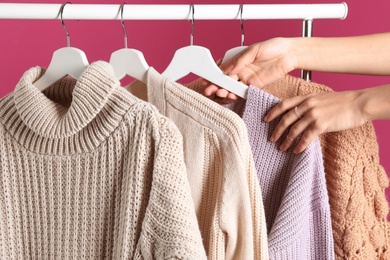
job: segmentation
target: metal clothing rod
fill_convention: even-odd
[[[246,20],[277,19],[345,19],[348,12],[347,4],[345,2],[336,4],[244,4],[242,19]],[[186,4],[125,4],[123,12],[123,20],[191,20],[190,5]],[[0,3],[0,19],[59,19],[59,11],[62,4],[45,4],[37,3],[33,4],[19,3]],[[63,13],[63,20],[117,20],[121,19],[119,14],[120,4],[67,4]],[[240,4],[194,4],[194,16],[195,20],[235,20],[240,19]]]
[[[312,37],[313,33],[313,20],[311,19],[307,19],[303,21],[303,32],[302,37]],[[307,81],[311,81],[312,79],[312,75],[311,71],[306,70],[302,70],[301,73],[301,78]]]

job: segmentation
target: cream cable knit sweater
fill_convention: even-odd
[[[150,67],[147,73],[147,85],[137,81],[128,86],[128,90],[155,105],[161,113],[173,120],[183,134],[185,160],[193,198],[205,248],[209,259],[247,260],[258,259],[268,259],[268,249],[265,220],[260,188],[257,178],[245,124],[238,115],[197,93],[175,82],[168,80]]]
[[[171,121],[163,116],[151,105],[136,98],[120,87],[109,64],[100,61],[88,66],[77,83],[71,78],[64,78],[42,94],[31,84],[42,75],[43,69],[36,67],[28,70],[23,76],[14,92],[0,100],[0,259],[165,259],[206,259],[196,218],[183,158],[182,136]]]

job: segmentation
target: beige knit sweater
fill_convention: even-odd
[[[385,195],[385,189],[389,183],[387,175],[379,162],[378,146],[374,128],[372,123],[367,123],[362,126],[353,129],[331,133],[326,133],[320,136],[328,191],[330,201],[333,233],[336,259],[360,259],[364,260],[383,259],[390,259],[390,231],[387,216],[389,210]],[[284,99],[304,94],[333,91],[331,89],[323,85],[307,81],[289,75],[276,82],[262,89],[279,98]],[[197,80],[187,86],[202,94],[205,87]],[[219,101],[215,96],[210,98]]]
[[[22,259],[206,259],[196,218],[183,158],[183,147],[182,138],[176,126],[149,104],[136,98],[119,86],[110,64],[103,62],[97,62],[88,66],[77,83],[70,77],[64,78],[43,93],[37,90],[32,84],[45,71],[38,67],[32,68],[25,73],[13,93],[0,100],[0,260]]]
[[[238,115],[197,93],[175,82],[168,80],[150,67],[147,73],[147,85],[137,81],[127,87],[129,91],[150,102],[158,108],[160,112],[170,118],[178,127],[183,135],[185,160],[193,198],[204,245],[209,259],[247,260],[258,259],[268,259],[268,249],[265,220],[260,188],[257,178],[245,123]]]

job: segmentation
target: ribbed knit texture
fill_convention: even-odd
[[[293,260],[308,259],[319,260],[334,259],[333,241],[329,202],[326,186],[321,147],[318,139],[314,140],[302,154],[294,155],[291,148],[285,152],[278,149],[285,136],[275,144],[268,141],[270,135],[276,127],[280,119],[279,118],[270,123],[265,123],[263,119],[266,113],[281,100],[255,87],[249,87],[247,101],[238,101],[246,104],[242,117],[248,128],[249,138],[253,153],[257,172],[262,191],[267,224],[270,259],[278,259]]]
[[[0,259],[166,259],[206,259],[197,222],[185,169],[182,138],[176,126],[149,104],[133,96],[121,87],[114,76],[112,68],[108,63],[99,61],[88,66],[77,82],[68,76],[60,80],[42,93],[31,84],[45,72],[38,66],[25,72],[14,92],[0,100]]]
[[[247,125],[250,143],[252,150],[258,177],[261,187],[268,232],[269,255],[271,259],[299,260],[304,259],[323,260],[334,259],[333,241],[329,202],[327,191],[320,143],[318,139],[312,142],[302,154],[294,155],[291,148],[284,152],[278,149],[285,135],[276,144],[267,140],[281,118],[279,118],[270,123],[265,123],[263,119],[266,113],[281,100],[257,88],[249,86],[247,100],[242,99],[224,106],[238,113]],[[202,93],[205,87],[197,81],[186,86]]]
[[[247,130],[243,121],[238,115],[197,93],[177,83],[169,81],[151,68],[147,73],[147,86],[137,81],[127,87],[129,91],[143,97],[156,106],[165,115],[174,121],[183,135],[185,160],[193,198],[205,248],[209,259],[227,259],[232,260],[245,259],[268,259],[268,251],[265,221],[260,188],[257,178],[249,143]]]
[[[379,151],[374,128],[371,122],[353,129],[330,133],[321,134],[320,138],[323,154],[327,185],[330,201],[333,231],[335,246],[335,254],[337,259],[390,259],[390,233],[387,217],[389,210],[385,195],[385,189],[389,184],[388,178],[379,161]],[[282,99],[304,94],[333,91],[324,85],[302,80],[288,75],[284,78],[268,86],[264,90]]]

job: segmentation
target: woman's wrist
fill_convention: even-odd
[[[341,38],[301,37],[291,38],[291,52],[294,56],[296,68],[295,69],[332,72],[348,72],[348,65],[350,61],[345,59],[344,55],[350,49],[350,45],[346,38]]]
[[[288,53],[293,61],[294,67],[294,69],[307,69],[307,63],[308,53],[309,53],[313,52],[310,50],[311,47],[307,40],[309,38],[298,37],[300,38],[288,38],[287,41],[288,49]]]
[[[359,96],[357,98],[360,109],[362,116],[365,121],[380,120],[386,120],[390,119],[390,84],[381,86],[363,89],[358,91]]]

